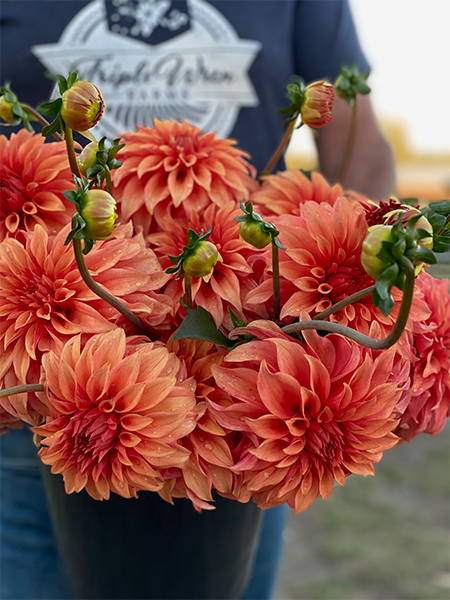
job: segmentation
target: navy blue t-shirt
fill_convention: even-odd
[[[89,0],[1,0],[1,82],[8,80],[21,101],[35,106],[49,98],[55,83],[43,76],[47,70],[66,75],[71,66],[77,68],[82,77],[98,85],[105,99],[106,110],[96,134],[112,138],[139,125],[151,126],[152,118],[186,120],[206,131],[216,131],[220,137],[234,137],[252,156],[252,162],[261,170],[283,135],[285,125],[278,111],[287,105],[286,86],[294,74],[302,76],[307,82],[324,78],[334,81],[342,65],[356,63],[363,71],[369,68],[358,41],[347,0],[216,0]],[[2,127],[2,134],[11,131]]]

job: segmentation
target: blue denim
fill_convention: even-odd
[[[0,437],[1,476],[0,500],[0,597],[4,600],[71,600],[72,596],[69,579],[59,552],[50,517],[36,449],[29,430],[11,431]],[[263,522],[257,556],[252,576],[242,600],[269,600],[273,593],[278,566],[282,551],[282,535],[287,514],[287,505],[264,511]]]

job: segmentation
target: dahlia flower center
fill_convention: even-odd
[[[175,143],[175,147],[178,152],[183,152],[186,154],[196,154],[196,148],[194,142],[193,136],[187,136],[181,135],[176,137]]]
[[[331,301],[335,303],[371,285],[371,280],[369,276],[363,272],[361,268],[353,265],[347,266],[342,265],[337,268],[337,270],[326,277],[326,282],[320,286],[327,288],[322,291],[327,294]]]
[[[306,434],[306,440],[305,449],[310,455],[315,455],[322,460],[330,464],[337,465],[341,464],[343,460],[344,436],[338,424],[334,421],[327,423],[319,423],[315,420],[312,420]]]

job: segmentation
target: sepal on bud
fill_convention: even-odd
[[[108,176],[107,172],[120,167],[123,163],[115,158],[118,151],[126,145],[124,143],[120,144],[120,139],[115,139],[109,148],[106,145],[106,137],[104,137],[98,142],[92,142],[85,146],[82,151],[77,160],[80,174],[85,177],[96,180],[100,188],[104,181]]]
[[[103,190],[89,187],[88,179],[84,178],[83,180],[74,176],[76,190],[64,192],[65,198],[76,205],[77,211],[72,220],[72,228],[65,241],[65,245],[69,244],[73,239],[84,239],[84,244],[83,253],[86,254],[91,250],[96,240],[102,240],[108,238],[114,229],[117,216],[115,199],[107,192]]]
[[[361,73],[356,65],[349,66],[343,65],[341,68],[340,73],[336,80],[334,87],[336,94],[342,98],[351,106],[356,102],[356,93],[365,94],[370,93],[371,89],[367,86],[366,81],[370,73],[369,71],[367,72]]]
[[[287,86],[288,91],[287,98],[292,104],[279,112],[286,115],[288,121],[296,120],[300,115],[304,124],[316,128],[321,127],[331,121],[334,102],[334,89],[333,85],[325,81],[318,81],[305,86],[304,80],[300,77],[296,77],[296,81]]]
[[[5,82],[4,86],[0,88],[0,92],[2,95],[0,97],[0,117],[3,121],[2,126],[16,126],[22,124],[29,131],[34,131],[29,121],[34,118],[19,101],[15,93],[11,90],[9,82]]]
[[[253,205],[250,201],[246,206],[243,200],[240,205],[241,209],[245,214],[242,216],[235,217],[233,221],[240,222],[240,226],[239,231],[241,239],[258,249],[262,249],[272,242],[281,249],[286,248],[279,242],[278,238],[279,232],[272,223],[264,221],[261,216],[253,211]]]
[[[211,226],[205,234],[202,229],[200,235],[190,228],[188,234],[188,244],[184,247],[182,252],[176,257],[169,255],[169,259],[176,265],[165,270],[170,274],[177,273],[176,279],[179,279],[184,273],[192,277],[204,277],[208,275],[217,263],[223,260],[216,246],[211,242],[206,241],[211,233],[212,229]]]

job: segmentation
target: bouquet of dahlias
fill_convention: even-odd
[[[378,203],[328,184],[320,174],[291,170],[270,174],[288,141],[297,118],[314,128],[329,122],[335,93],[354,94],[354,88],[341,76],[335,86],[322,82],[289,85],[288,132],[259,180],[246,154],[233,141],[206,134],[188,123],[154,121],[154,128],[141,128],[112,142],[95,140],[90,130],[103,115],[101,91],[72,72],[67,80],[59,76],[61,97],[35,110],[19,102],[8,85],[2,90],[1,117],[12,125],[22,121],[26,127],[9,138],[0,137],[2,196],[0,240],[2,389],[0,401],[3,432],[30,424],[42,461],[64,477],[66,493],[86,491],[96,500],[108,499],[111,492],[130,499],[143,490],[157,492],[165,501],[188,497],[197,510],[214,508],[212,493],[267,508],[287,503],[297,512],[307,509],[319,495],[325,498],[351,474],[372,474],[384,451],[421,433],[438,434],[450,412],[450,334],[448,280],[438,281],[421,269],[449,247],[450,202],[438,202],[420,210],[394,198]],[[43,135],[58,138],[53,144],[29,129],[33,118],[44,124]],[[83,148],[73,141],[73,129],[91,141]]]

